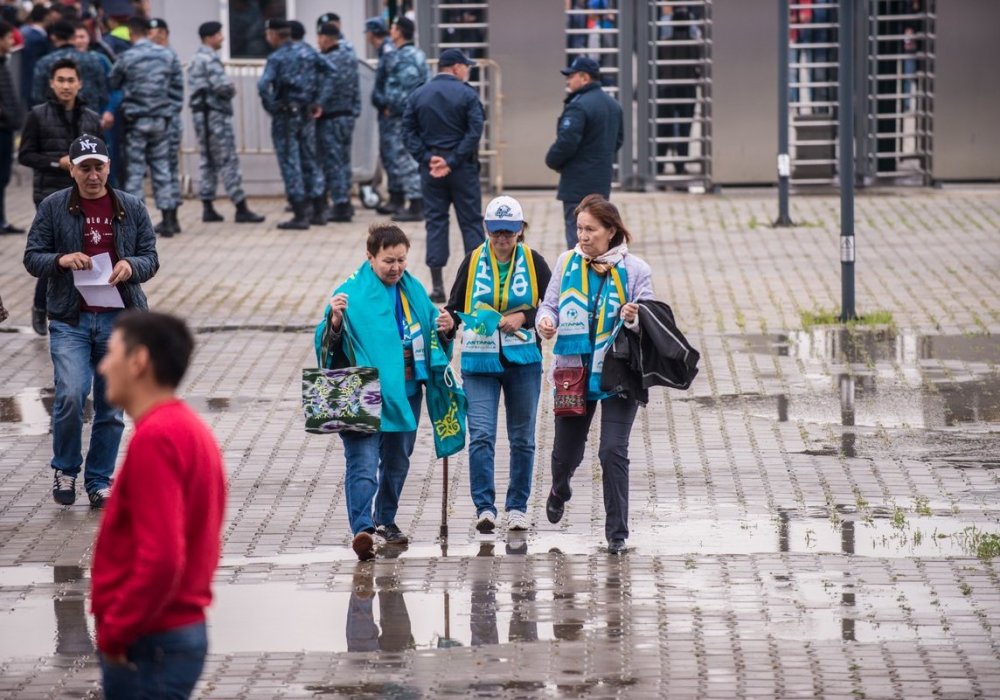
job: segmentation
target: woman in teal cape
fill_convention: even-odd
[[[318,361],[327,360],[327,367],[365,366],[378,368],[382,397],[381,429],[375,434],[341,431],[346,463],[345,490],[349,520],[354,537],[352,545],[360,560],[371,559],[381,543],[406,544],[408,539],[395,522],[401,492],[406,478],[420,416],[423,392],[426,388],[429,414],[436,428],[443,422],[454,423],[454,415],[434,415],[447,410],[438,399],[445,392],[453,396],[456,388],[446,386],[454,322],[448,312],[440,311],[431,302],[422,284],[405,270],[410,243],[405,234],[395,224],[372,224],[367,243],[367,261],[336,289],[314,334]],[[453,443],[460,449],[464,444],[464,417],[458,416],[461,439]],[[320,352],[325,343],[330,353]]]

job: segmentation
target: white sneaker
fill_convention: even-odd
[[[523,512],[515,510],[507,511],[507,531],[525,531],[529,529],[529,523],[526,514]]]
[[[494,513],[490,511],[484,511],[479,516],[475,526],[478,532],[482,534],[489,534],[494,532],[496,523],[496,517]]]

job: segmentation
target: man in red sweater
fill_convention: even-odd
[[[183,321],[168,315],[128,310],[117,318],[98,372],[105,378],[107,401],[124,409],[135,423],[135,430],[97,536],[92,569],[92,606],[101,661],[105,698],[189,698],[202,671],[207,650],[205,610],[212,600],[211,582],[219,561],[226,486],[221,454],[213,434],[192,410],[174,394],[187,368],[195,342]]]

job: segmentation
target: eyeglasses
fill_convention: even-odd
[[[499,230],[497,231],[489,231],[490,235],[495,237],[502,238],[508,238],[517,236],[521,232],[517,231]]]

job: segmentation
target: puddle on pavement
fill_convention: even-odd
[[[43,435],[50,432],[51,419],[54,402],[54,390],[50,387],[41,388],[33,387],[24,389],[12,396],[0,397],[0,424],[16,424],[19,435]],[[183,397],[197,411],[211,414],[239,411],[250,405],[260,403],[269,403],[269,401],[255,397],[204,397]],[[93,417],[93,409],[92,400],[88,398],[84,410],[84,422],[90,422]]]
[[[54,402],[54,390],[50,388],[27,388],[10,397],[0,397],[0,424],[15,424],[19,435],[45,435],[50,431],[51,415]],[[85,420],[91,420],[93,413],[92,402],[88,399],[85,405],[84,414]]]
[[[787,394],[763,395],[757,393],[696,397],[689,400],[708,407],[745,411],[751,415],[785,422],[796,421],[849,427],[927,429],[1000,425],[1000,337],[989,335],[928,336],[900,333],[892,329],[848,330],[827,328],[776,335],[738,335],[748,352],[794,358],[806,363],[806,377]],[[831,376],[829,364],[835,365]]]

